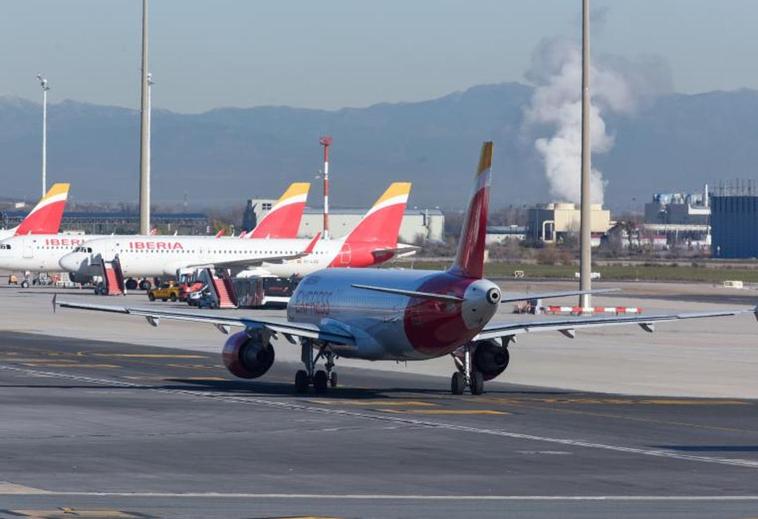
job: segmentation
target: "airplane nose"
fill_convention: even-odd
[[[63,256],[59,261],[61,268],[69,272],[74,272],[78,271],[80,266],[81,262],[80,254],[76,253],[70,253]]]

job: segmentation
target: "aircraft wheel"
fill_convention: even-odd
[[[335,388],[338,386],[338,378],[337,373],[333,371],[329,375],[329,383],[330,387]]]
[[[314,388],[317,393],[321,393],[326,392],[328,385],[328,377],[325,371],[320,370],[315,373],[313,382]]]
[[[466,384],[465,383],[465,378],[463,374],[459,372],[455,372],[452,376],[451,383],[451,390],[452,394],[457,395],[462,395],[465,389]]]
[[[297,370],[295,377],[295,389],[296,393],[300,393],[300,394],[304,393],[308,390],[309,384],[309,380],[308,373],[304,370]]]
[[[470,377],[471,381],[471,385],[470,389],[472,395],[481,395],[484,391],[484,379],[482,373],[474,370],[472,372]]]

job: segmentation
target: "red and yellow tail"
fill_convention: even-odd
[[[488,212],[493,142],[485,142],[482,147],[479,163],[475,176],[474,189],[465,217],[461,231],[456,258],[450,272],[456,275],[471,278],[481,278],[483,274],[483,269]]]
[[[66,183],[55,183],[19,225],[15,230],[15,235],[38,234],[58,234],[62,218],[69,192],[70,184]]]
[[[252,232],[245,237],[249,238],[295,238],[299,229],[310,186],[310,183],[292,183],[274,206],[261,220]]]
[[[412,184],[407,182],[394,182],[383,194],[345,239],[345,244],[351,245],[357,243],[374,243],[384,247],[395,248],[398,236]]]

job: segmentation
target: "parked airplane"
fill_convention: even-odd
[[[548,298],[587,293],[580,291],[557,292],[503,297],[497,284],[482,278],[491,166],[492,144],[485,142],[475,177],[475,188],[465,217],[456,257],[451,268],[444,272],[382,269],[328,269],[306,276],[298,286],[288,306],[286,319],[224,316],[219,314],[166,311],[155,309],[55,301],[53,306],[120,313],[144,317],[156,327],[162,318],[211,324],[227,334],[232,326],[245,329],[229,337],[223,348],[223,361],[230,372],[239,377],[250,379],[265,375],[276,358],[271,340],[281,334],[292,343],[299,337],[305,368],[295,374],[295,388],[302,393],[312,384],[317,391],[324,391],[330,383],[335,386],[334,361],[337,356],[370,360],[425,360],[453,354],[456,368],[451,381],[452,392],[461,395],[467,386],[473,394],[482,394],[485,382],[505,371],[509,361],[508,346],[518,334],[556,331],[573,338],[576,329],[631,324],[652,332],[654,323],[695,318],[730,316],[748,312],[758,313],[758,308],[694,313],[639,316],[544,319],[515,323],[489,323],[500,303],[536,298]],[[318,360],[324,360],[324,370],[315,370]]]
[[[57,234],[68,190],[69,184],[56,184],[20,226],[14,230],[15,236],[7,238],[0,246],[0,268],[10,270],[37,272],[61,271],[60,259],[90,240],[114,238],[110,235]],[[310,183],[292,183],[268,214],[264,216],[251,234],[261,237],[268,236],[272,237],[295,238],[300,223]],[[238,240],[229,238],[201,237],[192,237],[196,240],[202,240],[207,248],[211,242],[214,247],[233,247]],[[170,241],[182,237],[148,237],[144,236],[133,240],[145,243],[152,241]],[[77,279],[76,274],[72,277],[72,281],[84,281],[90,278]],[[136,281],[134,285],[127,288],[136,288]]]
[[[114,236],[87,241],[71,253],[61,258],[60,267],[74,274],[76,279],[84,279],[101,273],[101,259],[110,260],[117,256],[124,276],[135,277],[171,276],[182,270],[205,267],[228,268],[241,273],[254,267],[253,273],[280,276],[303,275],[327,267],[365,267],[382,263],[392,258],[397,252],[397,237],[411,187],[410,183],[397,182],[392,184],[350,233],[339,240],[319,240],[311,254],[301,254],[311,240],[305,239],[248,239],[240,240],[218,239],[210,241],[194,237],[162,237]]]
[[[48,191],[18,226],[10,229],[0,229],[0,240],[5,240],[14,236],[18,236],[32,234],[51,234],[59,232],[63,212],[67,201],[70,185],[67,183],[55,183]]]

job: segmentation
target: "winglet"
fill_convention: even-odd
[[[312,253],[315,248],[316,245],[321,236],[321,232],[318,232],[311,241],[303,252],[303,255],[308,255]]]
[[[450,270],[452,274],[469,278],[481,278],[483,274],[487,219],[488,217],[489,192],[493,146],[492,141],[483,143],[480,158],[474,179],[474,188],[464,220],[455,261]]]

